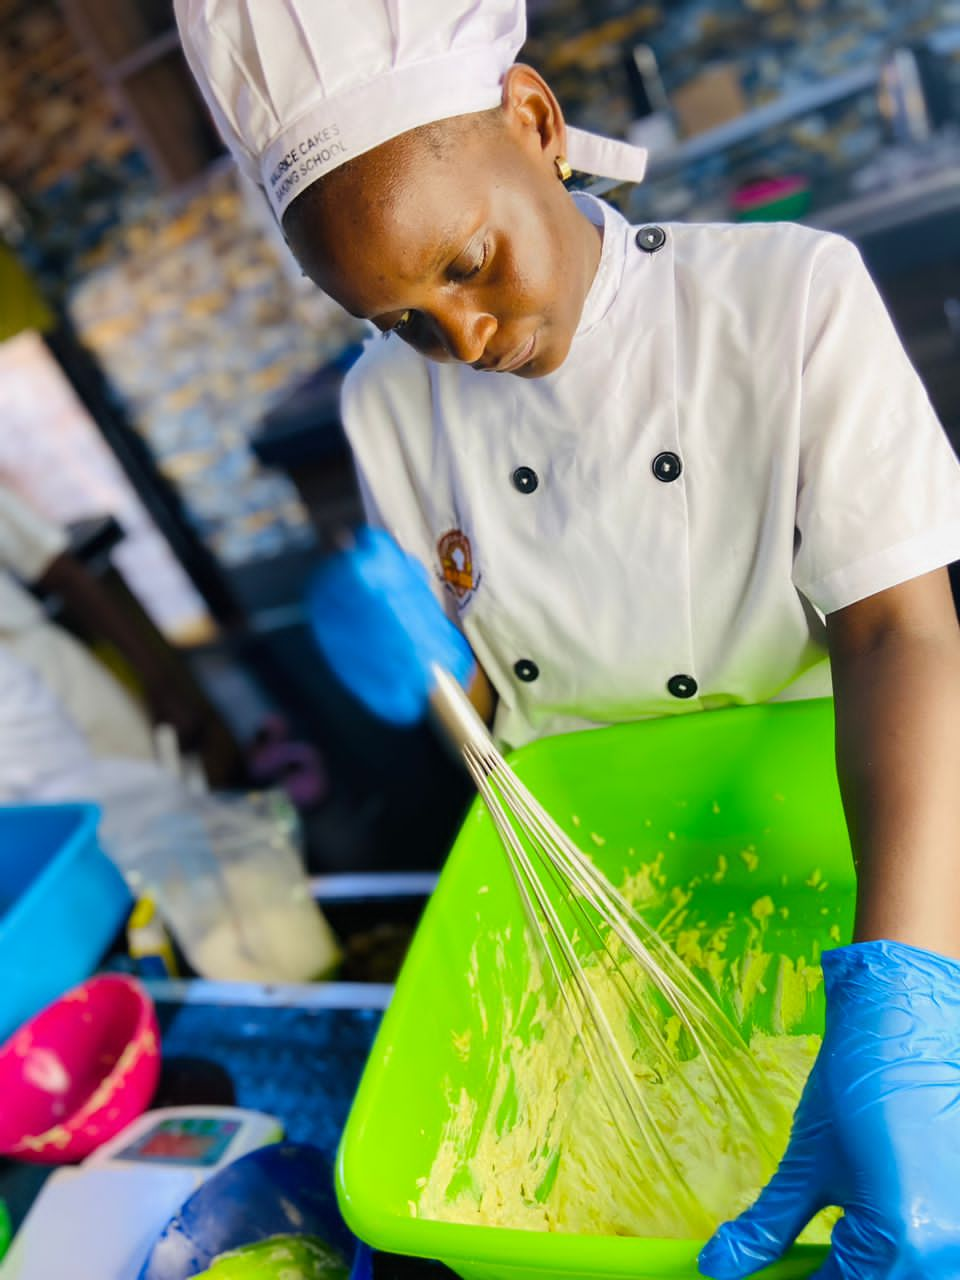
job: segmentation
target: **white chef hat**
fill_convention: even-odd
[[[328,171],[404,132],[435,121],[492,108],[500,103],[503,78],[525,39],[525,0],[175,0],[176,16],[186,56],[223,137],[245,174],[263,187],[278,219],[295,196]],[[647,152],[622,142],[568,128],[566,157],[574,169],[619,181],[641,181]]]

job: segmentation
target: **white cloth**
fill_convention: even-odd
[[[495,733],[511,747],[540,735],[604,723],[830,691],[823,615],[960,557],[960,467],[854,246],[839,237],[788,224],[668,226],[662,249],[644,253],[627,223],[612,208],[580,195],[581,206],[604,223],[603,255],[569,355],[557,372],[537,380],[485,373],[457,364],[431,364],[396,337],[373,340],[345,382],[343,413],[370,515],[427,565],[500,696]],[[658,480],[651,464],[663,452],[682,461],[680,478]],[[696,696],[678,699],[668,687],[678,674],[696,680]],[[540,483],[524,493],[511,480],[516,467],[531,467]],[[526,683],[515,672],[517,661],[533,662],[540,675]]]
[[[142,708],[105,666],[65,629],[47,620],[19,631],[0,635],[0,646],[26,664],[41,678],[52,696],[57,699],[83,735],[90,753],[108,759],[152,760],[155,756],[153,734],[149,720]]]
[[[0,485],[0,635],[30,627],[43,620],[43,612],[36,600],[21,584],[35,582],[67,547],[68,541],[64,531],[41,516],[8,489]]]
[[[0,487],[10,487],[63,538],[62,530],[77,521],[111,512],[125,531],[122,543],[113,551],[113,563],[162,631],[171,636],[191,637],[208,632],[210,623],[205,604],[155,525],[97,426],[41,336],[30,330],[0,343]],[[120,265],[90,277],[72,296],[71,311],[82,317],[102,312],[102,298],[118,286]]]
[[[89,755],[82,734],[38,673],[0,642],[0,803],[23,803],[45,796],[49,785],[63,773],[73,774],[85,768]]]
[[[105,797],[138,787],[155,786],[170,778],[153,764],[131,759],[102,759],[92,753],[89,741],[56,692],[30,662],[25,661],[5,644],[0,643],[0,786],[0,803],[57,802],[71,800],[102,801]]]
[[[91,751],[100,756],[150,759],[153,755],[152,731],[143,712],[108,670],[66,631],[50,622],[36,599],[21,584],[37,581],[69,544],[65,531],[42,516],[10,490],[0,484],[0,646],[30,668],[81,731]],[[8,713],[7,703],[0,701],[3,717]]]
[[[290,202],[311,183],[338,166],[411,129],[440,120],[493,108],[501,102],[501,82],[525,39],[525,0],[271,0],[175,0],[175,12],[186,57],[219,129],[242,171],[262,186],[279,221]],[[620,181],[642,180],[647,152],[624,143],[569,128],[566,155],[574,168]]]

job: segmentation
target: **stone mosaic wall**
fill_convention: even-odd
[[[117,108],[100,83],[53,0],[0,0],[0,183],[10,186],[26,209],[31,225],[29,262],[49,293],[56,295],[73,278],[85,255],[99,245],[105,232],[118,221],[124,202],[132,192],[154,190],[147,166]]]
[[[146,198],[129,208],[124,223],[111,234],[100,255],[102,261],[72,291],[70,312],[151,446],[161,468],[184,495],[201,533],[226,564],[237,564],[311,540],[305,510],[285,476],[260,468],[247,443],[268,409],[291,388],[336,355],[359,327],[315,289],[298,287],[299,276],[288,274],[280,257],[287,252],[269,237],[230,170],[213,176],[196,195]]]
[[[134,423],[149,444],[161,468],[180,486],[199,532],[228,565],[273,554],[311,539],[306,513],[286,477],[260,469],[247,443],[265,411],[307,374],[339,351],[356,328],[316,291],[303,291],[281,261],[284,252],[246,201],[229,166],[221,166],[190,190],[174,195],[159,190],[144,159],[53,0],[0,0],[0,183],[9,184],[24,207],[30,231],[19,251],[47,293],[67,308],[84,342],[95,352]]]

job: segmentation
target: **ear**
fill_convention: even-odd
[[[534,68],[518,63],[509,68],[503,80],[502,103],[506,125],[526,147],[535,148],[552,164],[555,158],[566,153],[566,129],[562,110],[548,85]]]

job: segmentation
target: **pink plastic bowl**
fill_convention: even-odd
[[[109,975],[92,978],[61,997],[18,1030],[0,1050],[0,1154],[44,1165],[80,1161],[146,1110],[155,1090],[160,1069],[159,1032],[155,1010],[149,997],[138,983],[124,976]]]

